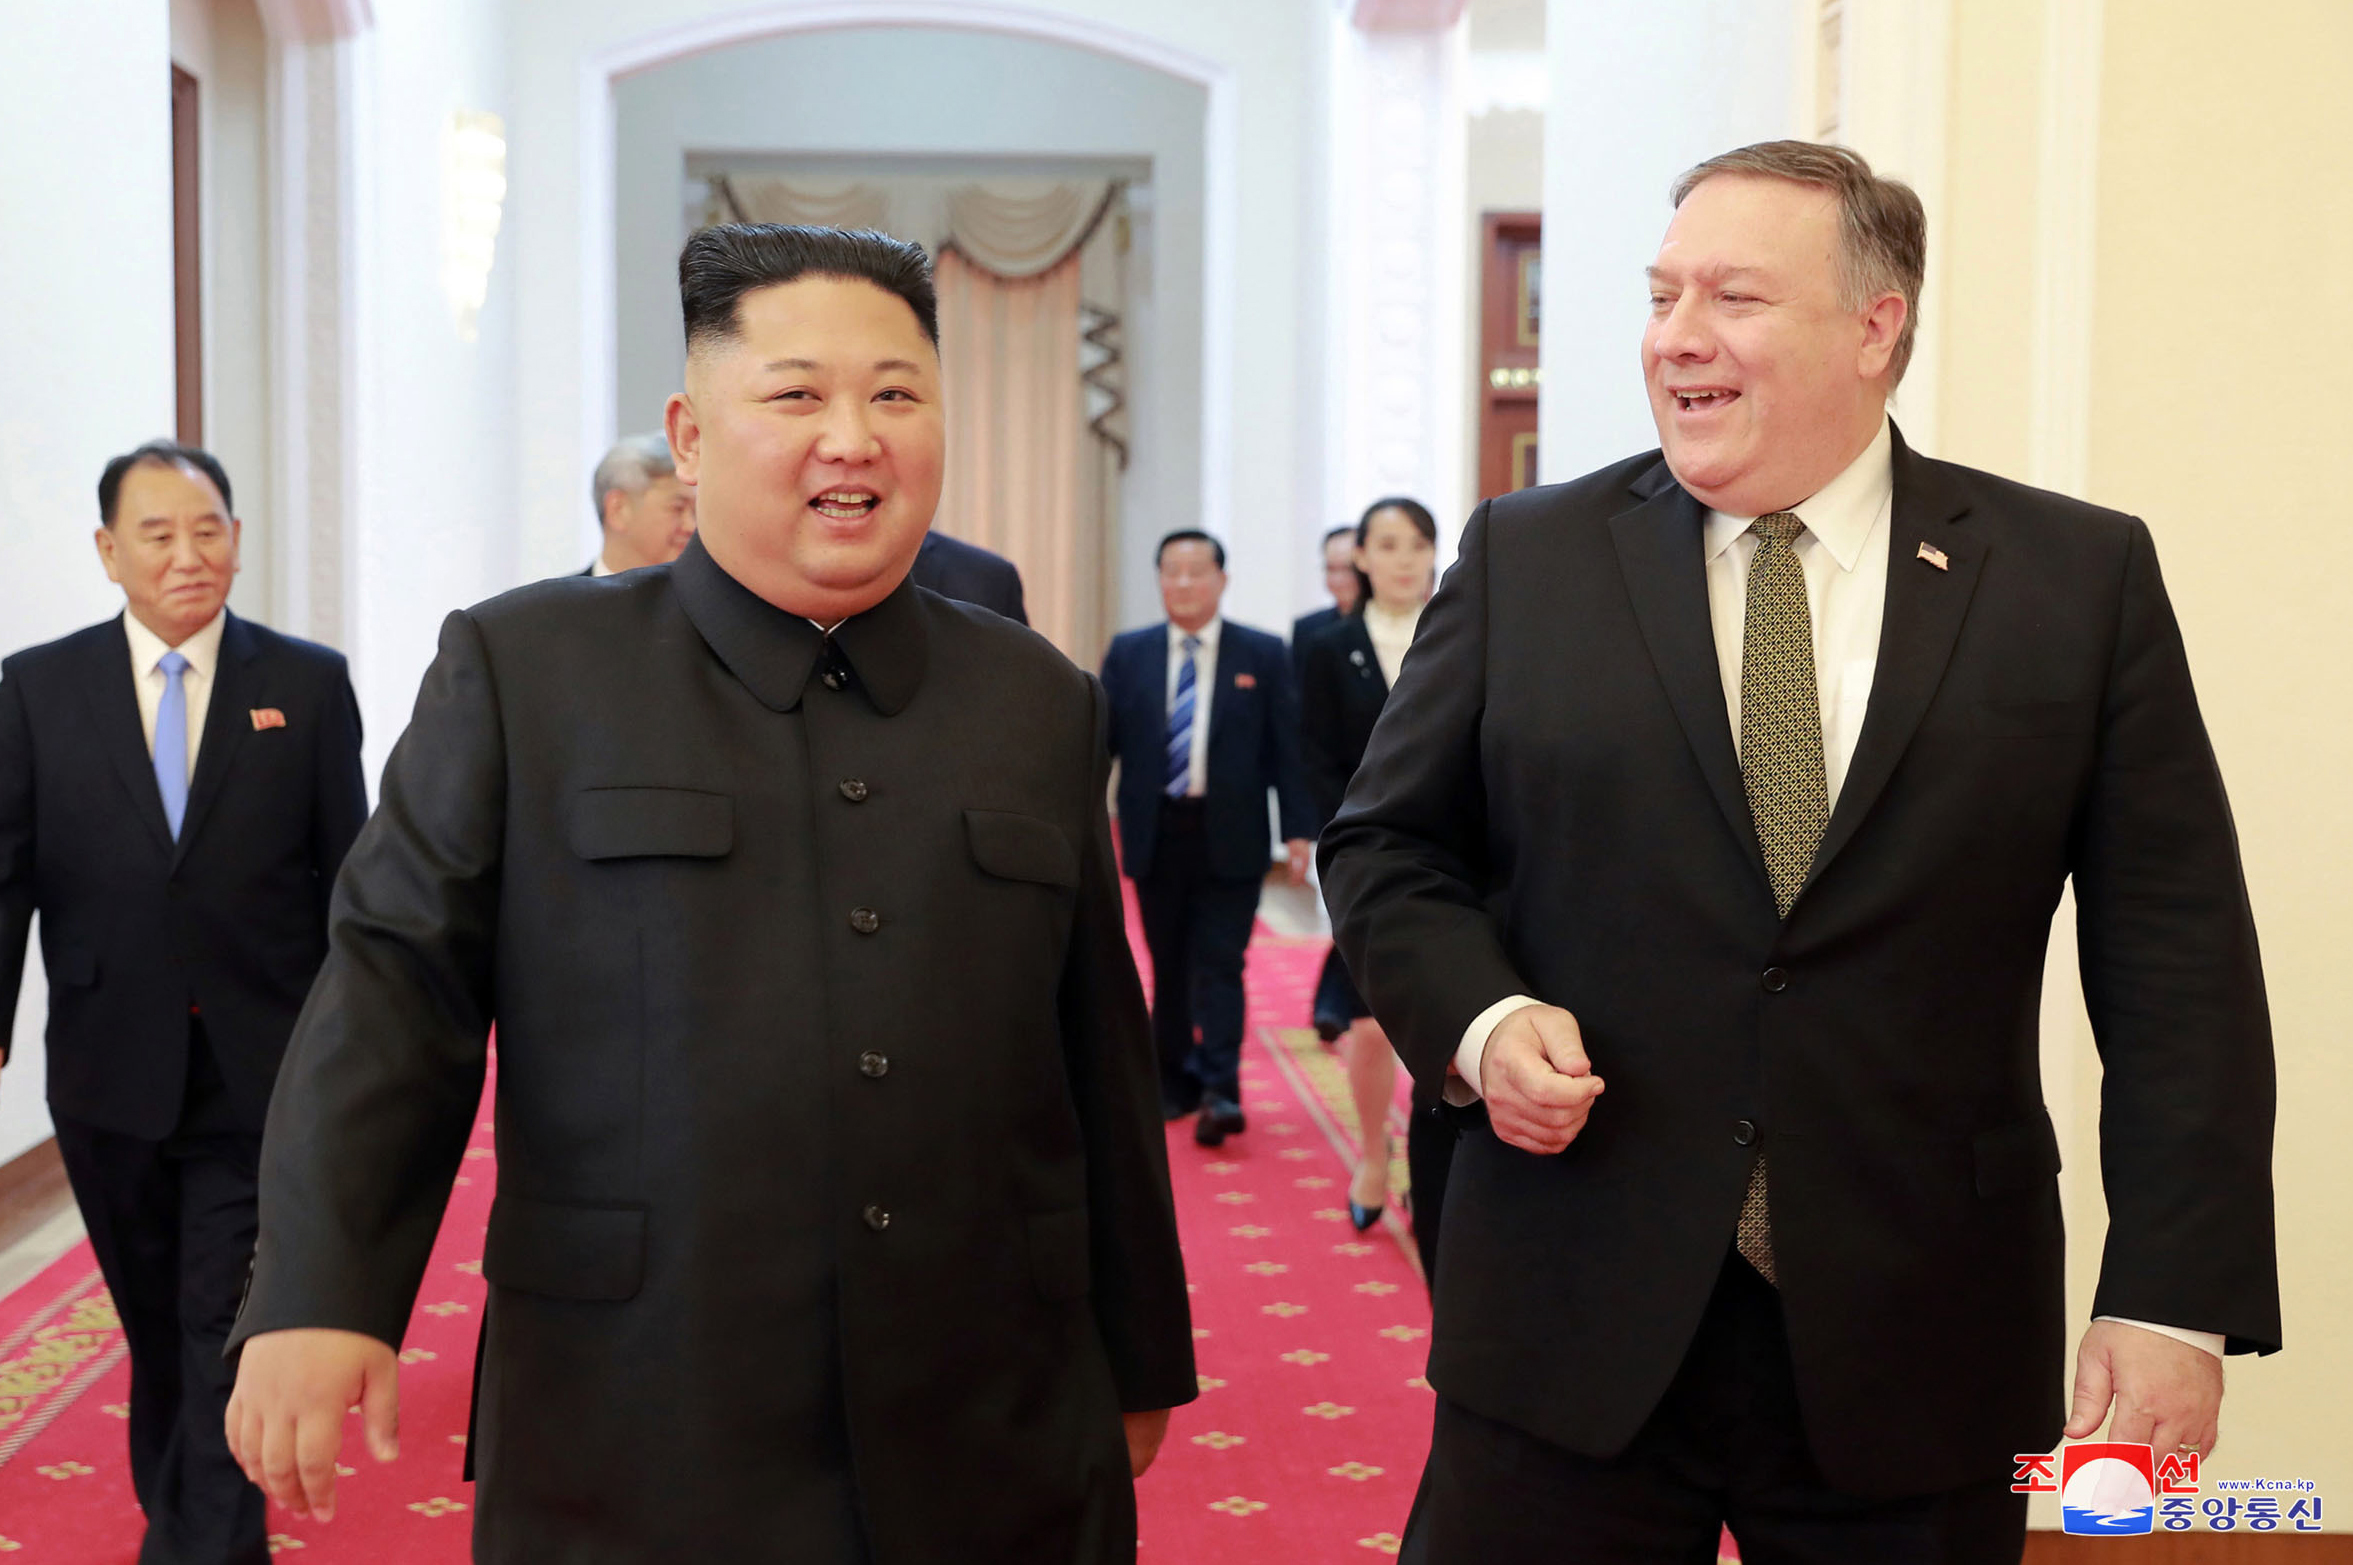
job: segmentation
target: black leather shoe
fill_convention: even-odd
[[[1246,1130],[1246,1120],[1240,1105],[1211,1098],[1205,1102],[1195,1123],[1194,1138],[1196,1144],[1205,1147],[1217,1147],[1229,1136]]]
[[[1386,1205],[1362,1206],[1352,1198],[1347,1203],[1351,1224],[1358,1233],[1366,1232],[1380,1220]]]
[[[1334,1043],[1348,1028],[1349,1024],[1346,1020],[1328,1012],[1318,1012],[1313,1017],[1312,1024],[1320,1041],[1327,1044]]]

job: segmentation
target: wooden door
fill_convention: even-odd
[[[171,67],[171,98],[175,338],[176,438],[185,445],[202,446],[204,421],[201,311],[200,138],[199,86],[197,77],[176,65]]]
[[[1479,497],[1486,498],[1536,483],[1541,297],[1541,215],[1533,212],[1489,212],[1483,218],[1483,273],[1481,323],[1481,396],[1479,442]]]

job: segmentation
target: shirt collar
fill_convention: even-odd
[[[1842,569],[1851,572],[1859,562],[1878,518],[1887,508],[1893,490],[1892,423],[1884,417],[1873,440],[1850,465],[1811,496],[1791,508]],[[1716,558],[1747,530],[1756,518],[1707,511],[1704,538],[1705,558]]]
[[[904,579],[884,601],[836,626],[830,637],[810,620],[771,605],[726,573],[710,556],[698,536],[669,569],[673,585],[691,622],[729,670],[767,707],[782,712],[796,707],[830,640],[878,713],[893,716],[912,700],[927,668],[928,640],[924,615],[910,578]]]
[[[1197,638],[1201,651],[1214,655],[1218,647],[1220,631],[1222,626],[1222,615],[1215,616],[1197,632],[1193,633]],[[1182,650],[1182,643],[1187,633],[1182,630],[1171,621],[1166,624],[1168,645],[1172,655]]]
[[[217,670],[228,610],[224,607],[206,624],[176,648],[170,647],[126,608],[122,621],[135,669],[142,677],[155,669],[166,652],[176,650],[186,659],[189,669],[202,678],[209,678]]]

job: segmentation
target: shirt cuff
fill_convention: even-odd
[[[1466,1029],[1454,1057],[1455,1068],[1459,1075],[1448,1079],[1443,1090],[1444,1101],[1458,1108],[1480,1099],[1479,1085],[1484,1052],[1492,1033],[1502,1020],[1515,1011],[1544,1003],[1527,995],[1513,995],[1497,1002],[1479,1014]]]
[[[2097,1320],[2123,1324],[2156,1333],[2196,1347],[2219,1358],[2225,1356],[2226,1334],[2200,1331],[2114,1316],[2099,1316]]]

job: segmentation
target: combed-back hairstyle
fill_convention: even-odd
[[[1889,387],[1899,384],[1913,355],[1926,262],[1926,223],[1921,199],[1906,183],[1876,175],[1863,157],[1844,147],[1794,140],[1780,140],[1751,145],[1713,157],[1683,172],[1672,185],[1672,200],[1677,207],[1705,180],[1720,175],[1775,178],[1828,191],[1837,199],[1840,217],[1839,264],[1842,308],[1859,312],[1882,293],[1898,292],[1907,304],[1907,315],[1889,363]]]
[[[655,478],[674,476],[676,469],[666,435],[659,431],[622,437],[597,464],[592,477],[592,499],[600,526],[607,520],[606,499],[617,490],[634,496],[642,493]]]
[[[225,513],[235,516],[230,482],[220,461],[208,451],[167,439],[155,439],[110,460],[103,469],[97,488],[102,524],[111,529],[116,523],[116,508],[122,484],[131,469],[144,465],[190,468],[208,478],[219,493]]]
[[[796,225],[732,224],[704,228],[690,237],[680,255],[679,276],[687,351],[732,340],[740,334],[739,302],[745,293],[811,276],[867,281],[905,301],[936,351],[938,345],[937,304],[930,259],[921,245],[872,231]]]
[[[1168,547],[1181,543],[1194,542],[1205,543],[1210,547],[1217,568],[1222,572],[1227,566],[1227,556],[1222,542],[1208,532],[1193,528],[1173,530],[1160,539],[1155,551],[1155,565],[1157,570]]]

